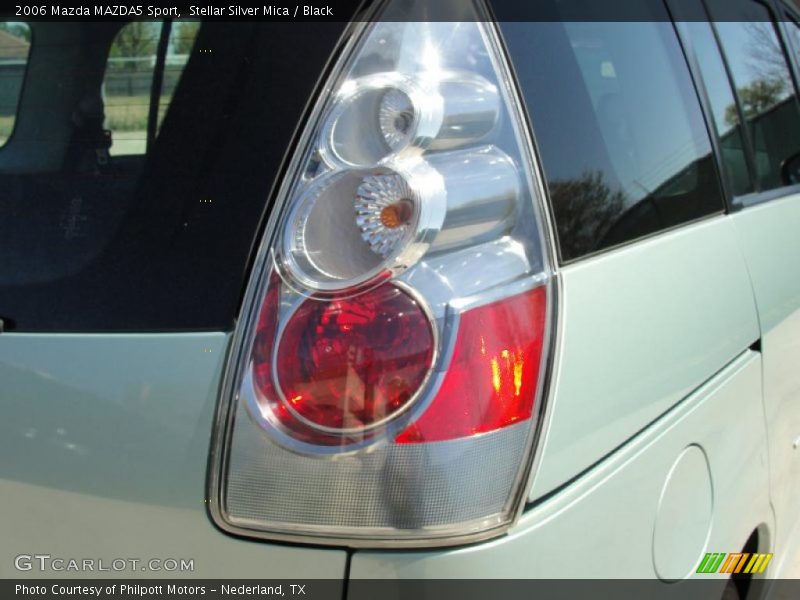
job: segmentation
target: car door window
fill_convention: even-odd
[[[710,140],[693,84],[674,29],[662,4],[650,1],[651,22],[593,22],[572,20],[572,15],[560,15],[564,22],[541,22],[525,24],[541,55],[548,57],[525,66],[525,75],[535,82],[528,103],[550,193],[562,260],[569,261],[723,210],[718,176],[712,158]],[[562,4],[589,10],[591,3],[576,1]]]
[[[753,147],[757,186],[760,191],[771,190],[790,183],[782,173],[783,167],[800,152],[800,111],[790,69],[776,27],[766,6],[750,0],[711,0],[710,5],[713,18],[735,16],[741,21],[719,20],[715,24],[732,76],[741,108],[748,128]],[[725,121],[735,125],[740,115],[732,105],[724,114]]]

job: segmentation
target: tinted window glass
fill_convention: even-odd
[[[790,70],[774,24],[766,7],[758,3],[747,0],[725,0],[723,7],[716,0],[712,3],[712,16],[721,13],[727,16],[735,8],[740,21],[719,21],[716,26],[732,75],[753,143],[757,182],[759,190],[769,190],[785,185],[780,171],[786,160],[800,151],[800,112]],[[739,115],[732,105],[725,113],[725,121],[732,123],[738,122]]]
[[[158,55],[160,39],[167,25],[157,21],[133,22],[123,27],[113,41],[110,49],[103,86],[105,110],[105,126],[111,133],[111,145],[108,152],[112,155],[146,154],[151,98],[154,84],[159,86],[157,121],[154,128],[157,133],[169,105],[172,95],[191,52],[199,26],[199,22],[176,22],[170,26],[163,58]],[[160,81],[155,80],[158,62],[164,61]]]
[[[738,115],[735,99],[721,55],[710,24],[707,22],[695,21],[680,24],[690,38],[704,82],[717,132],[724,173],[734,196],[743,195],[754,191],[752,179],[749,172],[742,129]]]
[[[31,31],[27,24],[19,22],[0,22],[0,146],[4,145],[13,132],[17,111],[18,104],[26,69],[30,49]]]
[[[171,26],[167,44],[163,77],[159,98],[159,104],[156,127],[156,131],[159,130],[183,71],[193,51],[200,25],[200,21],[174,21]]]
[[[158,135],[145,155],[101,155],[98,145],[104,138],[104,92],[109,49],[124,23],[71,21],[32,23],[34,47],[13,137],[0,153],[0,315],[8,330],[19,332],[229,330],[239,310],[251,253],[269,205],[270,193],[309,97],[346,24],[341,22],[204,22],[197,33],[196,50],[188,54],[180,79],[171,91]],[[200,52],[197,48],[213,48],[213,52]]]
[[[505,24],[504,29],[526,97],[544,167],[556,222],[562,259],[571,260],[723,209],[718,179],[711,156],[711,146],[698,101],[677,37],[660,2],[651,4],[652,22],[584,22]],[[582,2],[563,2],[560,6],[591,6]]]

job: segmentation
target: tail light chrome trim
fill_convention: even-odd
[[[524,438],[523,464],[513,468],[512,494],[505,500],[509,517],[471,518],[469,507],[464,509],[465,520],[458,521],[457,532],[450,526],[420,526],[407,535],[402,526],[373,527],[362,532],[349,525],[341,534],[329,526],[312,523],[266,523],[260,519],[231,515],[225,496],[230,480],[230,464],[236,415],[248,404],[253,415],[250,371],[242,366],[247,359],[254,340],[259,310],[269,282],[266,274],[274,264],[280,264],[272,252],[281,218],[281,201],[285,204],[297,179],[285,176],[276,196],[280,200],[270,215],[245,296],[241,318],[234,333],[222,386],[210,458],[208,507],[213,520],[222,529],[233,534],[276,540],[354,547],[430,547],[468,543],[496,537],[507,531],[523,509],[534,462],[539,453],[532,450],[541,443],[545,412],[546,394],[553,354],[557,282],[553,268],[553,241],[548,225],[543,185],[535,166],[533,145],[518,93],[495,24],[487,23],[482,26],[485,41],[494,53],[498,75],[504,78],[511,101],[518,105],[510,113],[520,137],[521,174],[532,200],[541,249],[542,270],[538,273],[473,294],[464,295],[443,307],[444,316],[434,317],[431,298],[418,293],[414,276],[392,282],[418,298],[425,311],[437,321],[433,365],[415,396],[403,409],[411,416],[405,423],[412,422],[434,401],[452,356],[460,321],[465,312],[542,286],[546,295],[546,323],[531,419],[507,428],[508,436]],[[283,433],[278,442],[301,454],[313,454],[316,460],[340,461],[348,456],[377,454],[385,444],[374,445],[370,440],[348,446],[308,447]],[[369,25],[359,22],[351,26],[342,43],[340,64],[348,63]],[[308,123],[318,122],[332,91],[332,82],[320,91]],[[510,260],[515,260],[508,241],[481,242],[486,249],[503,248]],[[293,152],[287,173],[300,173],[304,158],[300,152]],[[316,131],[311,127],[304,127],[297,148],[308,148]],[[457,444],[473,442],[491,446],[491,435],[457,440]],[[373,423],[368,429],[379,429],[405,415],[392,414],[386,421]]]

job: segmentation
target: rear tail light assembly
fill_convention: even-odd
[[[554,318],[553,271],[524,118],[495,27],[476,13],[464,22],[410,22],[386,17],[407,1],[384,6],[383,18],[356,25],[319,96],[277,196],[234,338],[213,450],[210,493],[211,513],[220,527],[235,533],[273,539],[350,546],[414,546],[447,545],[488,538],[506,532],[523,507],[541,417],[544,381]],[[423,15],[425,2],[414,2]]]

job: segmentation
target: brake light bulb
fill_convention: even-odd
[[[383,423],[404,411],[417,395],[431,368],[434,354],[434,337],[431,323],[416,300],[406,292],[391,284],[386,284],[355,297],[325,300],[309,299],[304,301],[290,317],[279,342],[276,360],[279,388],[287,408],[299,419],[314,428],[328,432],[360,432]]]

